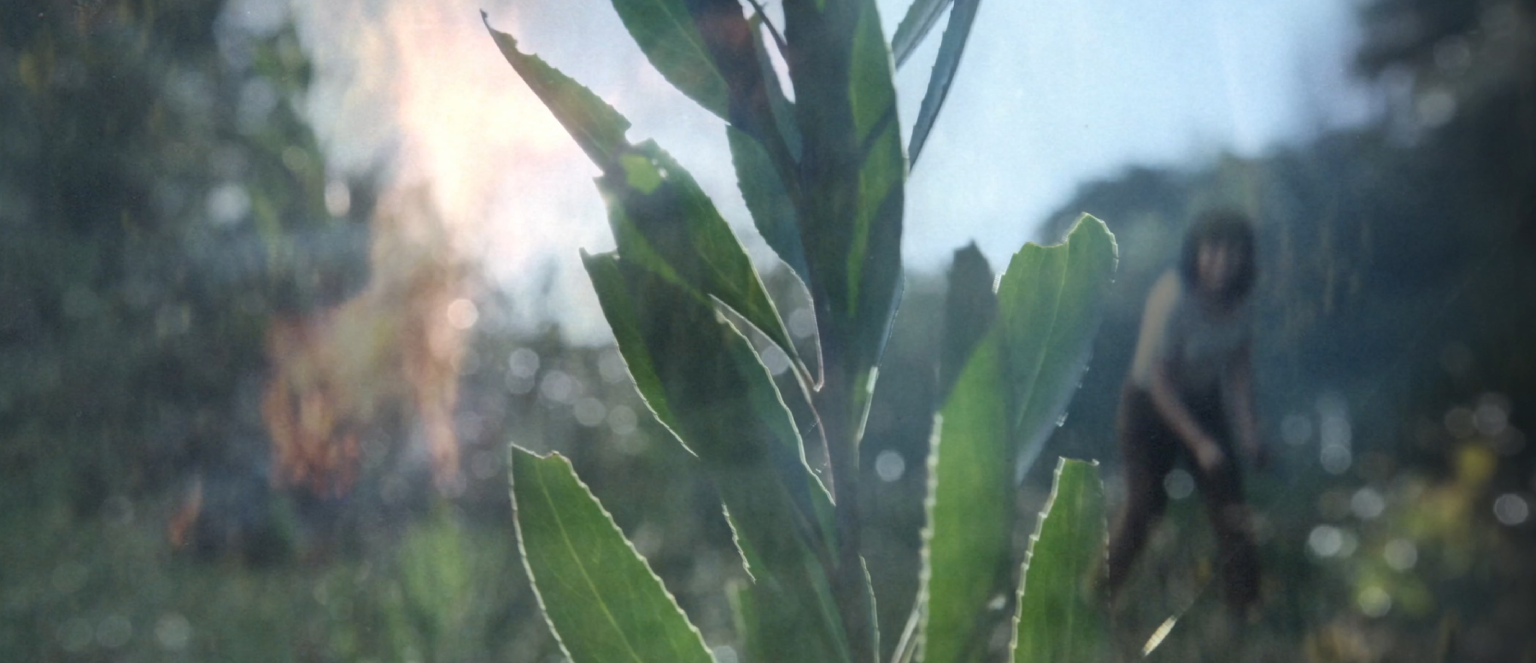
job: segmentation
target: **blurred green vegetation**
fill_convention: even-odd
[[[405,450],[414,433],[402,417],[367,430],[361,477],[348,497],[323,499],[271,488],[266,438],[259,416],[263,331],[271,316],[333,306],[366,284],[371,181],[332,174],[295,104],[309,80],[303,50],[289,27],[242,28],[216,0],[22,0],[0,4],[0,560],[0,660],[543,661],[559,659],[516,558],[503,468],[505,442],[565,453],[713,646],[734,644],[723,581],[743,577],[713,490],[676,473],[687,454],[655,426],[612,348],[570,346],[555,327],[518,332],[507,312],[530,304],[487,293],[462,368],[458,428],[467,483],[453,500],[431,497],[427,470]],[[1505,661],[1535,657],[1536,453],[1528,439],[1536,406],[1536,118],[1532,2],[1462,3],[1449,0],[1380,0],[1369,5],[1360,68],[1391,106],[1379,123],[1254,158],[1225,157],[1195,169],[1136,168],[1084,187],[1041,234],[1051,240],[1081,211],[1109,221],[1123,258],[1088,376],[1047,453],[1101,459],[1115,505],[1114,407],[1147,288],[1173,257],[1186,218],[1209,205],[1238,205],[1261,221],[1259,405],[1279,466],[1248,481],[1263,520],[1266,614],[1257,626],[1228,624],[1208,586],[1213,545],[1193,499],[1176,500],[1134,577],[1135,608],[1117,624],[1117,646],[1136,650],[1170,614],[1184,615],[1152,657],[1160,660]],[[885,633],[899,633],[915,591],[924,476],[944,295],[938,275],[910,274],[862,446],[865,547]],[[202,536],[175,550],[165,533],[196,475],[205,483]],[[805,302],[785,270],[767,280],[790,324]],[[1020,491],[1025,508],[1045,503],[1048,463]],[[351,204],[325,204],[340,183]]]

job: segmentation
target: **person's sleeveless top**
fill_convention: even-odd
[[[1142,390],[1150,387],[1153,367],[1158,362],[1167,361],[1171,381],[1179,392],[1185,394],[1207,393],[1220,387],[1231,366],[1249,344],[1251,337],[1251,306],[1246,301],[1233,310],[1221,315],[1214,315],[1204,309],[1197,300],[1186,292],[1182,279],[1172,269],[1159,279],[1148,298],[1132,365],[1131,382]]]

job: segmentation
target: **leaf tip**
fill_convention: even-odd
[[[480,12],[483,24],[494,37],[503,37],[511,41],[511,36],[496,30],[490,26],[488,12],[482,8]]]

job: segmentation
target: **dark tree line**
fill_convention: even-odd
[[[366,280],[368,187],[331,172],[299,108],[312,72],[291,25],[249,26],[224,14],[220,0],[24,0],[0,6],[0,429],[6,502],[40,504],[66,497],[80,514],[94,513],[109,494],[155,493],[202,467],[252,476],[247,483],[261,483],[261,431],[254,403],[262,373],[262,335],[270,314],[319,307],[347,296]]]

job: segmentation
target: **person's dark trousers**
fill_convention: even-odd
[[[1149,393],[1129,383],[1123,388],[1118,421],[1119,444],[1124,464],[1125,502],[1110,538],[1107,562],[1106,588],[1110,597],[1116,596],[1130,574],[1131,568],[1150,532],[1165,511],[1168,498],[1162,482],[1179,461],[1189,468],[1204,502],[1216,536],[1227,602],[1238,613],[1256,602],[1258,596],[1259,566],[1246,506],[1243,501],[1241,475],[1219,393],[1199,394],[1184,398],[1198,424],[1217,441],[1226,457],[1224,465],[1211,472],[1202,471],[1190,452],[1157,411]]]

